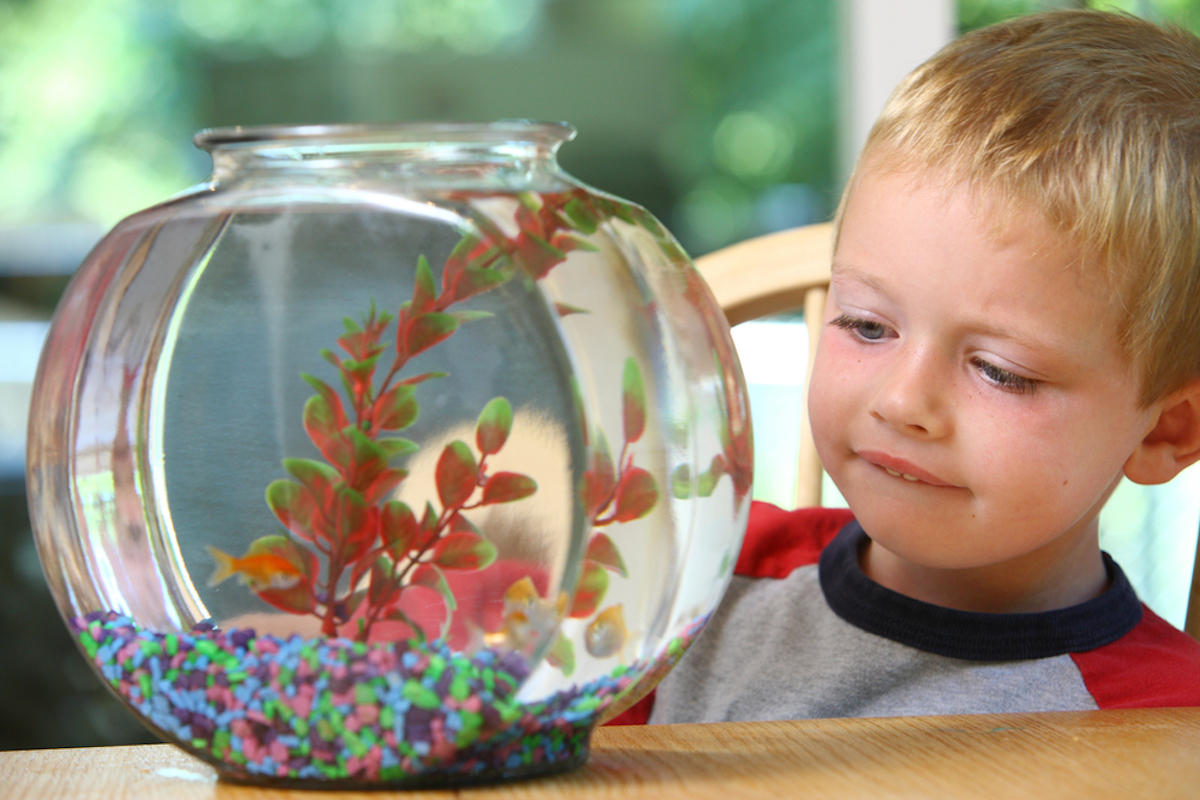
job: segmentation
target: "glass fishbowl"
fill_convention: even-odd
[[[563,123],[509,123],[235,128],[201,131],[195,140],[214,160],[209,181],[120,222],[82,264],[56,311],[35,382],[28,450],[28,491],[39,555],[65,622],[101,679],[146,726],[238,781],[321,787],[415,786],[487,781],[568,769],[585,761],[590,732],[647,693],[684,652],[717,605],[732,572],[749,512],[752,454],[745,386],[724,317],[688,257],[661,224],[642,208],[581,185],[558,168],[555,153],[575,132]]]

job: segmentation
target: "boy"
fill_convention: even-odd
[[[1024,17],[961,37],[916,71],[897,89],[869,138],[839,211],[830,296],[810,387],[809,410],[819,455],[851,509],[787,512],[757,503],[733,583],[708,628],[652,697],[623,718],[663,722],[1020,711],[1200,704],[1200,645],[1141,606],[1121,570],[1099,547],[1097,517],[1123,474],[1140,483],[1163,483],[1200,458],[1200,40],[1128,16],[1066,10]]]

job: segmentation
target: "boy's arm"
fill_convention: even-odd
[[[747,530],[733,574],[745,577],[783,579],[798,567],[816,563],[823,549],[854,516],[847,509],[810,508],[787,511],[768,503],[756,501],[752,503]],[[653,709],[655,695],[653,691],[640,701],[605,724],[610,725],[646,724]]]

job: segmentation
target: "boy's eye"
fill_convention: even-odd
[[[850,332],[865,341],[878,341],[883,339],[887,336],[888,328],[881,323],[848,316],[844,314],[832,320],[830,324],[834,326]]]
[[[1041,385],[1039,381],[1014,374],[979,358],[974,358],[973,363],[990,383],[1003,390],[1018,394],[1028,394],[1034,392]]]

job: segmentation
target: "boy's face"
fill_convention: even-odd
[[[1075,254],[1038,216],[1017,217],[1002,233],[989,224],[987,196],[938,183],[939,175],[866,170],[853,189],[844,212],[825,321],[810,385],[809,408],[815,441],[823,463],[872,540],[867,573],[892,589],[940,604],[982,610],[1028,610],[1065,605],[1094,593],[1104,581],[1097,540],[1097,514],[1120,478],[1125,463],[1154,423],[1154,412],[1139,408],[1138,380],[1118,347],[1115,316],[1099,290],[1080,275]]]

